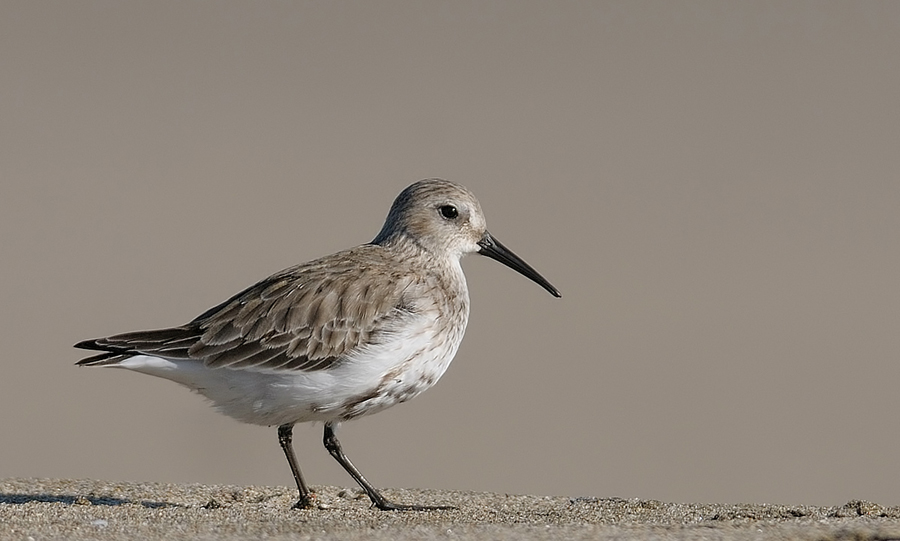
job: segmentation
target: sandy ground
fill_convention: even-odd
[[[767,539],[900,539],[900,507],[885,507],[866,501],[853,501],[838,507],[787,506],[760,504],[677,504],[640,500],[551,497],[397,489],[385,490],[385,494],[399,502],[449,504],[458,506],[458,510],[418,512],[385,512],[370,508],[368,499],[357,490],[315,486],[320,508],[307,510],[290,510],[296,494],[289,487],[248,487],[105,482],[84,480],[0,479],[0,539],[36,540],[49,539],[236,539],[241,538],[300,539],[703,539],[720,540]]]

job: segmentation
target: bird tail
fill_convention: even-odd
[[[75,363],[80,366],[106,366],[115,365],[124,360],[134,356],[143,354],[154,355],[159,355],[169,358],[189,358],[188,349],[199,337],[199,330],[192,327],[185,326],[173,328],[126,333],[104,338],[86,340],[75,344],[76,348],[102,352],[81,360]]]
[[[74,347],[81,349],[99,351],[104,351],[102,353],[82,359],[75,364],[79,366],[105,366],[114,365],[134,355],[134,353],[119,349],[113,349],[108,346],[101,345],[98,339],[92,339],[77,343]]]

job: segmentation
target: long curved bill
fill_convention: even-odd
[[[561,297],[560,292],[533,268],[498,241],[490,234],[490,233],[486,232],[478,244],[480,247],[478,253],[498,261],[518,272],[540,285],[551,294],[557,298]]]

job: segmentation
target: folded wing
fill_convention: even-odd
[[[316,371],[329,368],[356,349],[378,341],[402,319],[414,315],[413,303],[406,302],[408,288],[416,286],[408,274],[396,271],[396,262],[377,265],[380,246],[367,245],[284,270],[248,288],[185,325],[166,329],[132,332],[78,343],[75,347],[104,352],[79,361],[79,365],[112,365],[134,355],[149,355],[172,359],[193,359],[215,368]],[[394,274],[393,280],[373,279],[372,274]],[[358,258],[365,251],[365,264]]]

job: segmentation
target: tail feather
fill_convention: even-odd
[[[174,328],[146,331],[131,332],[104,338],[86,340],[75,344],[75,348],[104,352],[78,361],[75,365],[84,366],[104,366],[116,364],[123,360],[136,355],[145,354],[164,353],[168,357],[187,357],[188,347],[199,337],[196,330],[186,327],[176,327]]]
[[[132,354],[124,354],[112,352],[108,352],[78,360],[76,364],[78,366],[101,366],[114,365],[127,358],[132,356]]]

